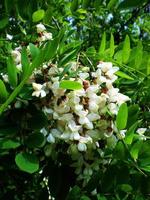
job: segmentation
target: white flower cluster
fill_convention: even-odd
[[[42,85],[38,83],[33,83],[33,87],[34,91],[32,95],[38,97],[45,97],[48,93],[49,90],[52,94],[52,96],[50,100],[49,105],[43,108],[44,112],[48,115],[48,117],[54,120],[54,122],[51,127],[48,131],[47,141],[50,143],[56,143],[62,140],[69,144],[75,144],[79,152],[84,152],[91,148],[95,149],[99,147],[99,140],[106,139],[112,137],[114,142],[116,139],[113,134],[115,127],[114,120],[117,113],[120,105],[125,102],[130,100],[128,97],[120,93],[118,88],[114,88],[113,83],[118,77],[114,74],[118,69],[117,67],[113,67],[112,63],[106,62],[102,62],[97,65],[97,70],[94,72],[82,72],[82,69],[76,78],[71,78],[72,81],[76,81],[80,82],[83,86],[83,88],[78,90],[70,91],[60,88],[60,84],[59,77],[57,74],[60,69],[55,66],[51,66],[48,72],[49,78],[50,80]]]
[[[113,84],[117,77],[115,74],[119,67],[113,67],[111,62],[99,62],[95,71],[85,70],[85,67],[78,67],[79,72],[75,78],[70,78],[71,81],[76,81],[82,84],[84,88],[77,90],[67,90],[60,88],[59,74],[62,73],[63,69],[51,64],[42,66],[47,72],[48,81],[41,84],[33,82],[33,91],[32,95],[36,97],[40,97],[42,102],[43,97],[47,98],[47,94],[49,99],[47,104],[43,106],[43,110],[50,120],[51,122],[48,127],[44,127],[41,131],[47,138],[48,143],[50,143],[50,148],[53,148],[62,141],[68,144],[68,152],[72,157],[75,162],[73,165],[76,169],[76,173],[79,174],[78,178],[83,179],[87,181],[90,177],[94,170],[98,170],[101,159],[96,159],[92,152],[97,151],[100,157],[103,158],[103,151],[101,148],[102,142],[107,147],[113,148],[118,139],[116,135],[115,119],[119,109],[119,106],[123,103],[130,100],[129,97],[120,93],[118,88],[115,88]],[[93,164],[89,165],[86,161],[91,159]],[[42,75],[43,71],[42,69],[39,73]],[[76,67],[71,70],[77,70]],[[63,77],[67,77],[67,73],[66,75]]]
[[[37,24],[36,28],[37,26],[37,32],[39,35],[38,41],[41,42],[49,40],[52,40],[52,33],[47,32],[45,26],[44,25],[40,23],[41,24]]]
[[[119,92],[119,89],[114,87],[114,83],[118,77],[114,74],[118,71],[118,67],[113,67],[111,62],[101,62],[96,66],[96,70],[92,71],[87,67],[82,67],[75,62],[70,62],[71,67],[70,70],[76,74],[75,78],[69,78],[70,81],[78,82],[83,86],[82,89],[76,90],[72,90],[62,89],[60,86],[60,74],[64,74],[64,69],[59,67],[60,68],[50,62],[43,65],[42,69],[35,70],[30,78],[30,82],[32,83],[33,91],[32,96],[35,98],[39,98],[39,106],[41,110],[41,105],[44,112],[47,116],[49,120],[49,126],[41,128],[41,132],[47,139],[49,150],[45,150],[45,155],[50,155],[52,151],[55,151],[56,146],[62,142],[67,144],[67,153],[70,154],[74,162],[72,166],[76,168],[76,173],[79,174],[78,178],[88,181],[94,170],[98,170],[101,162],[106,162],[103,158],[104,155],[103,148],[108,147],[113,148],[118,139],[125,137],[126,130],[121,130],[118,135],[118,131],[115,125],[115,121],[120,105],[125,102],[130,100],[129,97]],[[47,32],[45,26],[39,23],[36,27],[38,36],[37,41],[37,45],[42,43],[43,41],[52,40],[52,34]],[[22,71],[21,60],[21,51],[22,47],[17,47],[12,53],[16,66],[19,71]],[[140,129],[136,132],[141,136],[141,139],[145,139],[143,135],[145,129]],[[8,83],[8,76],[1,74],[4,80]],[[38,80],[38,75],[43,78],[43,82]],[[68,79],[67,75],[66,73],[63,77]],[[29,56],[30,54],[30,50],[27,46]],[[98,157],[103,159],[97,159]]]
[[[50,33],[46,31],[46,27],[42,24],[40,23],[41,24],[37,24],[36,27],[36,31],[38,35],[37,42],[36,40],[37,44],[37,45],[42,42],[49,40],[52,40],[52,33]],[[16,48],[12,51],[11,50],[11,54],[14,60],[16,67],[19,72],[22,71],[21,56],[21,54],[22,46],[20,46]],[[30,56],[30,50],[29,46],[27,46],[28,53]],[[5,82],[9,82],[7,81],[6,80],[6,76],[4,76],[6,75],[2,76]],[[9,36],[8,34],[7,37]]]

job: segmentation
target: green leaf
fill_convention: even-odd
[[[132,145],[132,146],[130,150],[130,153],[133,159],[136,161],[138,157],[138,155],[142,145],[142,141],[138,141],[136,142]]]
[[[45,138],[43,134],[41,133],[37,133],[39,132],[35,133],[34,133],[30,135],[29,136],[25,142],[28,147],[33,148],[42,147],[45,141]]]
[[[59,63],[59,66],[62,66],[66,64],[70,61],[73,60],[74,57],[76,57],[76,55],[79,49],[78,48],[74,50],[69,53],[62,58]]]
[[[16,67],[12,58],[13,57],[9,57],[7,60],[7,66],[8,76],[9,82],[12,87],[16,87],[17,85],[17,72]]]
[[[62,80],[60,83],[60,88],[72,90],[78,90],[83,88],[83,85],[82,87],[81,83],[73,81],[67,80]]]
[[[4,83],[0,78],[0,102],[4,102],[7,98],[8,97],[8,93]]]
[[[23,78],[28,74],[29,66],[29,61],[26,49],[24,46],[21,53],[21,61],[23,73]]]
[[[73,0],[71,4],[71,5],[70,9],[72,13],[76,11],[78,7],[78,0]]]
[[[143,3],[147,2],[147,0],[141,0],[143,1],[139,0],[125,0],[120,3],[118,8],[121,9],[126,9],[133,8],[143,5]]]
[[[122,191],[127,192],[127,193],[132,191],[133,189],[131,185],[127,184],[121,184],[120,186],[119,184],[119,189]]]
[[[118,60],[116,61],[120,64],[122,64],[122,52],[124,51],[120,50],[116,52],[114,56],[115,60]]]
[[[117,143],[115,148],[114,151],[114,157],[118,159],[123,160],[126,158],[127,154],[126,150],[123,143],[121,142],[123,141],[118,141],[118,143]]]
[[[33,22],[37,22],[43,19],[45,14],[45,11],[42,9],[36,11],[32,14],[32,18]]]
[[[102,175],[102,172],[100,170],[97,172],[93,173],[92,177],[90,179],[86,185],[85,188],[86,191],[91,192],[95,189],[96,189],[97,185],[99,185],[100,180]]]
[[[82,196],[81,196],[80,200],[92,200],[90,198],[84,195]]]
[[[46,126],[48,122],[47,119],[46,115],[41,111],[36,111],[36,113],[29,119],[28,123],[28,127],[34,130],[38,130]]]
[[[118,2],[118,0],[110,0],[107,6],[107,8],[111,10],[112,9],[113,9]]]
[[[74,186],[71,190],[67,196],[66,200],[79,200],[81,195],[81,190],[78,186]]]
[[[29,46],[31,54],[32,60],[33,60],[40,54],[40,50],[34,45],[31,43],[30,42]]]
[[[20,153],[16,155],[15,160],[17,166],[23,171],[27,172],[31,174],[37,171],[38,171],[39,167],[39,162],[37,158],[34,154],[24,153]]]
[[[139,168],[147,172],[150,172],[150,165],[148,165],[146,166],[141,167]]]
[[[0,29],[2,29],[6,27],[9,22],[9,20],[7,16],[6,18],[5,18],[1,20],[0,21]]]
[[[125,40],[123,45],[122,58],[124,64],[125,62],[125,65],[128,61],[130,56],[130,39],[128,35],[126,35]]]
[[[117,71],[115,74],[120,77],[131,80],[135,80],[130,76],[121,71]]]
[[[45,56],[45,61],[48,61],[53,58],[56,54],[58,47],[60,38],[59,40],[59,37],[57,37],[52,40],[53,41],[50,40],[47,44],[44,50]]]
[[[128,115],[128,108],[126,103],[124,103],[120,106],[116,120],[116,124],[118,129],[120,130],[125,128],[127,123]]]
[[[43,20],[43,21],[45,24],[49,24],[50,20],[51,21],[53,14],[53,10],[51,6],[49,6],[45,13]]]
[[[108,199],[104,196],[99,194],[97,196],[97,200],[106,200]]]
[[[140,112],[140,108],[138,104],[135,104],[128,107],[128,115],[131,117],[128,118],[127,127],[128,128],[130,128],[133,124],[137,122],[139,113]]]
[[[90,0],[83,0],[82,6],[85,10],[90,4]]]
[[[140,66],[142,62],[143,56],[143,46],[141,41],[139,41],[137,47],[136,48],[135,61],[135,68],[138,69],[139,69]]]
[[[147,64],[147,75],[150,75],[150,59],[149,57]]]
[[[127,130],[124,141],[127,143],[125,144],[131,144],[135,135],[135,131],[137,127],[138,123],[137,121],[136,123],[135,123]],[[129,115],[130,117],[130,114]]]
[[[101,44],[100,45],[99,50],[99,54],[102,55],[103,55],[106,47],[106,33],[104,32],[102,36]]]
[[[114,54],[115,47],[114,42],[114,37],[112,33],[111,32],[110,45],[110,56],[111,58]]]
[[[20,146],[21,145],[20,142],[14,140],[8,139],[2,139],[4,140],[0,140],[0,149],[14,149]]]

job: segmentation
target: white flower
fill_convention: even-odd
[[[96,121],[96,120],[100,119],[100,118],[99,114],[93,113],[91,113],[87,115],[87,118],[91,121]]]
[[[17,50],[13,50],[11,53],[13,58],[14,58],[16,64],[19,64],[21,61],[21,53]]]
[[[141,135],[142,135],[146,132],[147,128],[138,128],[136,132]]]
[[[100,65],[99,63],[97,67],[101,69],[102,71],[103,72],[105,73],[109,70],[113,68],[111,67],[113,67],[111,62],[101,62]]]
[[[66,113],[62,115],[59,119],[59,120],[68,121],[72,120],[73,119],[73,115],[70,113]]]
[[[61,132],[57,129],[51,129],[50,133],[55,137],[58,138],[60,138],[61,134]]]
[[[98,104],[94,103],[96,102],[90,101],[89,102],[89,110],[92,112],[98,112],[99,107]]]
[[[52,114],[54,111],[52,109],[45,106],[43,109],[44,113],[48,114]]]
[[[87,79],[89,77],[89,73],[83,72],[85,73],[79,73],[79,77],[83,80]]]
[[[114,103],[110,103],[109,105],[108,103],[108,108],[111,113],[115,115],[117,115],[119,109],[117,105]]]
[[[90,121],[89,121],[85,124],[84,125],[86,129],[90,129],[90,130],[94,128],[93,123]]]
[[[6,34],[6,38],[9,40],[12,40],[13,38],[13,36],[9,34]]]
[[[70,140],[79,140],[80,138],[80,134],[76,131],[77,132],[72,132],[70,135]]]
[[[55,139],[53,135],[51,134],[49,134],[47,138],[47,141],[50,143],[55,143]]]
[[[71,120],[72,121],[69,121],[68,125],[69,129],[73,132],[80,131],[78,130],[82,127],[78,125],[76,125],[75,121]]]
[[[64,102],[58,106],[57,107],[57,103],[54,107],[54,110],[59,114],[68,113],[70,110],[70,106],[69,106]]]
[[[40,33],[45,31],[46,29],[44,25],[40,23],[41,24],[37,24],[36,27],[37,29],[37,33]]]
[[[68,131],[64,132],[63,133],[60,138],[65,140],[69,140],[70,138],[70,132],[66,132]]]
[[[1,73],[2,79],[3,77],[4,82],[8,83],[9,82],[8,75],[6,74]]]
[[[48,133],[46,129],[44,128],[43,127],[40,131],[45,137]]]
[[[82,143],[79,142],[78,145],[78,150],[82,152],[84,152],[88,149],[87,148],[86,144]]]
[[[45,40],[52,40],[52,33],[44,32],[43,34],[45,38]]]
[[[38,39],[39,42],[47,41],[48,40],[52,40],[52,33],[49,33],[45,31],[45,32],[42,33],[42,37],[41,35]]]
[[[77,104],[76,106],[75,104],[74,110],[77,115],[86,115],[88,113],[84,111],[83,110],[83,105]]]
[[[84,89],[82,89],[74,91],[74,94],[79,97],[81,96],[85,96],[85,94],[86,94]]]
[[[46,93],[43,88],[43,85],[35,83],[32,83],[32,86],[35,91],[32,93],[32,96],[40,97],[41,95],[41,98],[46,96]]]
[[[48,74],[49,75],[55,75],[58,71],[58,70],[57,66],[53,66],[49,69]]]
[[[119,106],[124,103],[124,102],[132,100],[129,98],[129,97],[120,93],[118,93],[118,95],[117,102]]]
[[[17,66],[16,64],[16,68],[20,71],[22,71],[22,66],[20,62]]]
[[[86,93],[89,98],[93,96],[93,95],[97,95],[96,94],[99,90],[100,89],[99,85],[91,85],[87,88]]]
[[[87,143],[85,144],[89,143],[93,143],[91,142],[93,141],[91,137],[87,135],[83,136],[85,137],[81,136],[79,142],[82,143]]]
[[[120,130],[120,135],[121,139],[124,138],[125,138],[125,132],[126,134],[127,130]]]

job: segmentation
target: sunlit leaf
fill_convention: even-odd
[[[8,96],[8,93],[4,83],[1,79],[0,81],[0,102],[2,102],[6,100]]]
[[[9,57],[7,60],[7,67],[8,75],[9,83],[10,83],[12,87],[16,87],[17,85],[17,72],[15,64],[13,59],[11,58],[13,57]]]
[[[123,46],[122,55],[122,57],[123,63],[127,63],[129,59],[130,55],[130,39],[128,35],[125,37],[125,38]]]
[[[18,153],[15,158],[16,165],[23,171],[27,172],[32,174],[33,173],[37,171],[38,171],[39,167],[39,162],[37,158],[34,154],[24,153]]]
[[[83,85],[82,87],[81,83],[74,81],[66,80],[62,80],[60,83],[60,88],[72,90],[78,90],[83,88]]]
[[[32,16],[32,18],[33,22],[37,22],[43,19],[45,14],[45,11],[42,9],[35,11]]]
[[[124,103],[120,106],[116,120],[116,124],[118,129],[120,130],[125,128],[127,123],[128,115],[128,108],[126,103]]]

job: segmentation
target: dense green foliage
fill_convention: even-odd
[[[0,199],[25,200],[41,199],[48,200],[50,194],[58,200],[86,200],[90,199],[97,200],[143,200],[150,199],[150,140],[150,68],[150,5],[149,0],[125,0],[121,1],[117,0],[36,0],[32,1],[28,0],[1,0],[0,5]],[[50,61],[64,70],[59,74],[60,88],[71,90],[81,89],[82,85],[80,83],[68,80],[62,80],[67,73],[68,79],[76,76],[77,72],[71,72],[71,63],[75,62],[87,67],[94,72],[98,61],[111,62],[120,69],[115,73],[119,77],[114,84],[123,94],[128,95],[132,100],[121,105],[118,112],[115,123],[118,130],[126,129],[125,138],[120,137],[114,147],[105,148],[105,141],[100,140],[100,147],[103,151],[102,161],[99,165],[99,170],[93,173],[88,181],[84,184],[77,177],[71,158],[67,153],[67,144],[63,142],[55,146],[55,151],[51,151],[52,144],[48,144],[45,137],[40,131],[44,127],[48,126],[50,119],[45,114],[42,109],[36,108],[39,103],[41,107],[48,102],[49,96],[42,101],[40,101],[32,96],[33,89],[30,83],[32,75],[35,69],[41,69],[42,64]],[[36,25],[40,22],[45,25],[47,31],[53,34],[53,40],[44,41],[41,45],[37,45],[37,39],[39,35],[36,31]],[[20,46],[22,47],[21,54],[21,59],[22,71],[18,69],[11,55],[12,50]],[[145,135],[139,134],[135,131],[141,127],[146,129]],[[42,77],[37,77],[38,83],[42,83]],[[4,75],[8,75],[8,81],[5,81]],[[109,162],[103,162],[106,158]],[[94,195],[94,189],[98,192]],[[96,155],[98,160],[100,156]],[[9,36],[13,36],[12,40]]]

